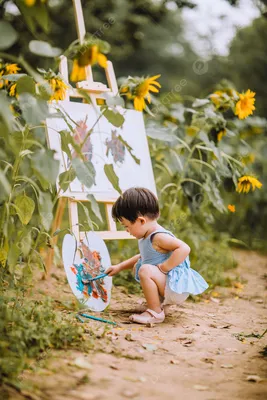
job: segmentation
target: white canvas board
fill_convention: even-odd
[[[99,195],[108,199],[117,198],[119,194],[113,187],[106,176],[104,170],[104,164],[112,164],[119,179],[119,186],[123,191],[133,186],[141,186],[149,189],[156,194],[156,189],[145,129],[142,113],[134,110],[127,110],[120,108],[120,112],[125,116],[125,122],[121,128],[117,128],[110,124],[104,116],[100,118],[99,122],[95,124],[100,112],[99,106],[96,111],[92,105],[63,101],[51,106],[51,114],[53,111],[53,107],[57,106],[65,110],[66,114],[70,116],[69,123],[75,128],[74,121],[80,125],[78,132],[84,132],[90,130],[95,123],[93,131],[85,145],[85,153],[95,167],[96,173],[95,184],[89,188],[85,187],[77,179],[71,184],[69,189],[60,195],[70,197],[74,197],[81,193]],[[49,146],[56,151],[57,157],[60,161],[60,173],[67,170],[69,163],[68,156],[62,151],[60,135],[56,131],[69,129],[63,118],[47,118],[47,133]],[[141,161],[139,166],[135,161],[129,151],[117,138],[119,135],[132,147],[132,153]]]
[[[104,272],[111,264],[109,253],[104,241],[99,236],[93,232],[87,232],[84,241],[77,246],[75,236],[68,234],[64,236],[62,248],[62,255],[64,267],[69,284],[74,295],[84,306],[94,311],[102,311],[109,305],[111,297],[112,277],[107,276],[91,283],[84,284],[83,280],[88,278],[97,276]]]

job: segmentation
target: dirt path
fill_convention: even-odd
[[[146,400],[178,399],[195,400],[245,399],[254,400],[267,398],[267,356],[263,357],[260,353],[267,344],[267,334],[261,338],[243,336],[240,334],[262,334],[267,327],[267,298],[266,294],[267,278],[267,258],[252,252],[234,251],[234,255],[238,262],[238,268],[227,274],[233,277],[239,275],[242,281],[248,281],[243,286],[237,283],[235,288],[219,288],[210,299],[196,303],[189,301],[179,308],[175,307],[164,323],[151,328],[128,323],[129,310],[137,303],[138,296],[123,294],[119,288],[114,288],[109,317],[113,317],[120,325],[114,328],[105,327],[100,323],[90,322],[99,338],[105,335],[104,352],[94,352],[87,354],[71,351],[48,354],[44,363],[40,363],[34,371],[28,371],[23,374],[23,379],[31,385],[30,398],[39,399],[64,400],[68,399],[83,400],[127,399]],[[44,283],[44,290],[50,291],[49,283]],[[257,382],[248,381],[250,375],[255,380],[262,380]],[[65,285],[66,296],[70,296],[67,285]],[[23,397],[14,394],[11,398],[18,399]]]

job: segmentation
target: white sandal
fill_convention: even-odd
[[[142,324],[149,324],[160,323],[164,321],[165,317],[165,314],[163,309],[160,313],[157,313],[154,311],[150,309],[146,309],[146,310],[144,313],[140,314],[132,314],[129,318],[130,321]],[[144,315],[145,313],[149,313],[150,315],[151,316]]]
[[[138,313],[142,313],[146,311],[147,309],[147,304],[148,303],[144,302],[141,304],[137,305],[134,309],[135,312]],[[161,308],[165,309],[164,310],[165,316],[169,315],[170,311],[171,304],[163,305],[161,302]]]

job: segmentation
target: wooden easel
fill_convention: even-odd
[[[93,80],[92,68],[89,65],[86,69],[86,81],[76,83],[77,88],[85,90],[90,97],[92,104],[97,106],[97,99],[105,99],[104,94],[108,92],[114,95],[118,95],[118,88],[112,62],[108,61],[105,71],[108,87],[104,84]],[[58,203],[57,209],[54,221],[51,228],[52,234],[58,229],[60,229],[66,203],[68,204],[70,227],[78,242],[85,237],[85,232],[79,232],[78,201],[89,202],[86,197],[87,193],[80,193],[79,195],[75,194],[75,198],[69,197],[60,197]],[[135,238],[125,231],[117,231],[116,224],[112,218],[111,211],[115,200],[111,198],[109,199],[98,196],[95,196],[97,202],[104,203],[106,216],[108,227],[108,231],[95,231],[103,240],[124,239],[133,239]],[[81,4],[81,0],[73,0],[73,4],[74,8],[76,25],[79,40],[82,44],[86,32]],[[48,251],[45,263],[46,267],[46,271],[44,278],[50,277],[54,253],[53,247],[57,244],[58,235],[52,238],[51,248]],[[69,83],[68,76],[68,69],[67,58],[61,55],[60,60],[59,70],[66,83]],[[77,89],[71,89],[67,91],[65,100],[69,101],[71,97],[82,98],[81,94],[78,93]]]

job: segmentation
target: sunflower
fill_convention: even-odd
[[[5,83],[6,82],[2,79],[1,78],[4,74],[4,70],[0,71],[0,89],[2,89]]]
[[[98,46],[97,45],[93,45],[88,48],[81,50],[80,54],[78,54],[78,63],[80,67],[84,67],[90,65],[94,65],[98,63],[101,67],[106,68],[107,66],[107,57],[103,54],[100,51]]]
[[[239,94],[239,100],[236,104],[235,113],[235,115],[237,115],[239,119],[244,119],[251,115],[255,109],[254,102],[255,104],[255,99],[254,97],[256,93],[251,91],[249,88],[246,92],[247,93]]]
[[[50,102],[52,100],[60,101],[58,100],[64,100],[64,99],[66,95],[66,90],[68,89],[68,85],[61,79],[57,78],[59,77],[54,77],[49,80],[49,83],[53,92],[50,98]]]
[[[11,74],[17,74],[18,72],[21,68],[16,64],[6,64],[5,67],[5,73],[6,75]]]
[[[132,94],[130,89],[129,86],[122,86],[120,89],[120,94],[127,97],[128,100],[131,100],[135,97]]]
[[[227,207],[230,212],[234,213],[236,211],[235,206],[236,205],[233,205],[229,204],[228,207]]]
[[[14,63],[15,64],[4,64],[6,65],[0,64],[0,69],[3,69],[0,71],[0,89],[2,89],[5,84],[7,86],[9,83],[8,79],[1,79],[2,76],[5,75],[13,74],[17,74],[20,69],[21,69],[18,65]]]
[[[136,87],[134,93],[134,107],[137,111],[141,111],[146,107],[145,98],[150,104],[151,102],[150,91],[156,93],[160,92],[158,91],[160,90],[156,87],[161,87],[161,85],[156,80],[162,75],[155,75],[157,76],[150,77],[143,80],[143,82],[139,83]]]
[[[223,99],[223,93],[224,95],[223,91],[216,91],[209,96],[210,97],[212,101],[215,106],[220,106]]]
[[[103,54],[100,51],[98,46],[97,45],[93,45],[83,50],[81,49],[80,53],[78,53],[76,58],[74,58],[73,67],[70,79],[75,82],[78,81],[85,80],[86,78],[86,72],[85,68],[89,65],[93,65],[98,64],[103,68],[107,68],[107,57]]]
[[[17,83],[15,83],[11,85],[9,89],[9,94],[11,97],[15,97],[16,95],[16,89]]]
[[[217,135],[217,139],[219,142],[222,138],[222,137],[226,135],[226,130],[224,129],[220,131]]]
[[[35,5],[36,1],[37,0],[24,0],[24,2],[27,7],[31,7]],[[44,2],[43,0],[42,2]]]
[[[86,78],[86,71],[85,67],[80,67],[77,59],[74,59],[73,64],[73,66],[72,71],[70,76],[70,80],[74,82],[81,81],[85,80]]]
[[[250,190],[252,185],[252,189],[254,192],[255,188],[259,188],[259,190],[262,186],[262,183],[252,176],[243,176],[240,178],[239,179],[236,191],[240,193],[245,192],[243,193],[248,193]]]

